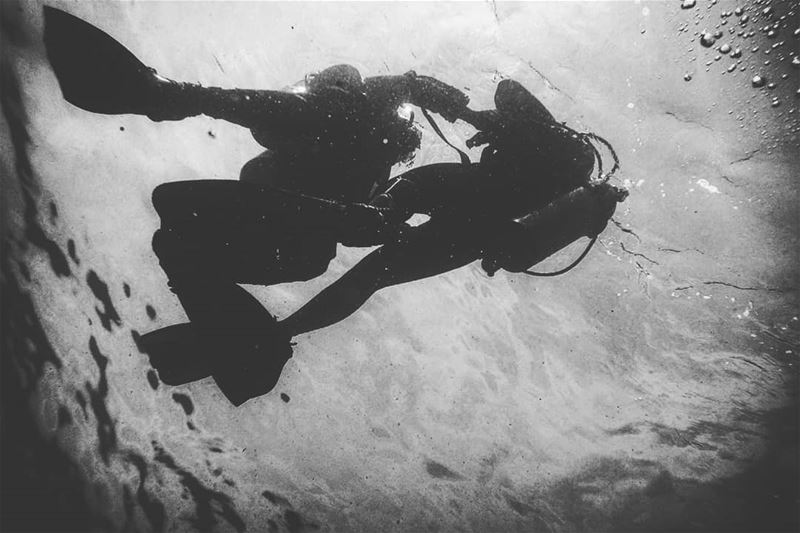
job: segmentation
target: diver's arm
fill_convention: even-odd
[[[368,95],[372,97],[383,101],[390,107],[395,108],[404,103],[409,103],[441,115],[448,121],[453,122],[459,118],[462,111],[466,109],[469,99],[463,92],[432,77],[418,75],[412,71],[402,75],[382,76],[371,77],[364,80]]]
[[[291,128],[301,128],[321,119],[321,112],[308,96],[286,92],[265,90],[227,89],[171,81],[161,78],[154,89],[153,105],[146,115],[155,121],[168,120],[179,120],[198,115],[204,115],[223,120],[249,128],[268,126]]]
[[[405,75],[409,78],[410,96],[410,103],[437,113],[450,122],[455,122],[467,108],[469,97],[459,90],[432,77],[426,76],[419,76],[413,73]]]
[[[378,208],[391,210],[408,215],[412,215],[417,213],[428,214],[431,206],[425,201],[420,188],[417,184],[412,181],[401,176],[390,179],[384,191],[376,196],[370,201],[370,205]]]
[[[450,212],[466,212],[480,210],[488,195],[493,193],[494,186],[492,181],[487,179],[481,166],[477,164],[467,165],[456,163],[439,163],[418,167],[393,178],[388,182],[388,186],[369,203],[375,206],[392,209],[404,214],[422,214],[433,215]]]
[[[405,74],[397,76],[380,76],[365,79],[365,85],[374,92],[379,92],[387,97],[395,106],[404,103],[409,103],[439,114],[451,123],[459,119],[465,121],[479,130],[494,130],[501,126],[501,122],[496,110],[482,110],[478,111],[468,108],[469,97],[458,89],[429,76],[419,76],[413,70]]]
[[[500,127],[501,127],[501,120],[496,110],[484,110],[476,111],[465,107],[461,112],[459,118],[464,121],[470,124],[481,132],[493,131]]]
[[[514,194],[502,180],[494,179],[481,164],[438,163],[415,168],[389,180],[387,186],[370,200],[369,205],[358,204],[353,208],[354,220],[356,213],[364,223],[361,227],[384,228],[390,231],[376,231],[375,235],[392,234],[392,230],[403,229],[402,223],[415,214],[424,214],[434,217],[477,218],[505,213],[511,208],[505,200]]]
[[[364,78],[364,84],[366,92],[370,99],[374,101],[379,102],[389,108],[395,109],[402,104],[410,101],[411,95],[411,78],[409,73],[404,75],[395,75],[375,76]]]

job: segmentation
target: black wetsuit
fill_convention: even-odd
[[[298,193],[345,203],[367,203],[373,190],[386,182],[392,165],[410,157],[419,145],[419,135],[410,122],[398,116],[398,105],[408,102],[441,112],[466,105],[466,96],[430,78],[412,75],[367,78],[363,92],[330,87],[304,94],[270,91],[227,90],[180,85],[180,95],[169,99],[175,106],[153,116],[158,119],[177,119],[201,113],[249,127],[257,141],[269,149],[243,167],[241,181],[211,180],[166,183],[155,189],[152,200],[163,224],[154,236],[153,247],[175,293],[198,331],[237,336],[256,334],[272,317],[239,283],[267,285],[312,279],[325,271],[334,254],[343,229],[330,221],[336,218],[336,205],[301,198]]]
[[[591,148],[579,139],[554,138],[547,130],[516,122],[493,112],[472,112],[464,107],[462,118],[488,131],[488,143],[479,164],[442,163],[418,167],[384,183],[371,197],[372,204],[395,214],[400,222],[413,213],[429,213],[431,220],[386,240],[386,244],[369,254],[352,269],[275,328],[272,316],[236,282],[266,284],[314,277],[326,267],[340,233],[330,213],[342,206],[322,203],[253,183],[209,182],[183,182],[177,190],[170,184],[160,187],[153,198],[165,227],[157,233],[153,244],[190,319],[206,340],[215,361],[205,372],[212,373],[223,391],[236,404],[272,390],[290,353],[289,337],[338,322],[357,310],[373,293],[382,288],[439,274],[467,264],[499,248],[514,248],[513,234],[518,224],[514,221],[586,181],[594,162]],[[164,191],[175,192],[167,206],[161,203]],[[223,335],[221,343],[215,341],[215,334]]]
[[[519,244],[517,236],[521,229],[515,220],[546,205],[554,199],[586,183],[594,165],[594,151],[588,143],[554,125],[554,121],[532,124],[521,124],[501,119],[502,128],[495,128],[490,145],[484,149],[480,164],[433,164],[413,169],[394,179],[391,185],[397,188],[384,203],[409,212],[430,214],[430,220],[405,232],[401,238],[372,252],[343,276],[280,324],[292,336],[331,325],[349,316],[377,291],[383,288],[440,274],[460,267],[493,253],[503,253]],[[469,118],[479,124],[487,119],[497,121],[498,117],[490,112],[482,117],[473,112]]]

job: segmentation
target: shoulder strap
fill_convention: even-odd
[[[470,165],[471,162],[467,154],[449,142],[440,129],[427,110],[423,107],[421,107],[422,114],[423,114],[433,129],[444,142],[449,146],[458,152],[461,160],[461,163],[465,165]]]

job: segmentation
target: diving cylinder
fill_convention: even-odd
[[[501,239],[496,249],[488,250],[482,264],[487,273],[491,275],[501,268],[511,272],[522,272],[542,261],[582,237],[595,237],[603,231],[616,210],[616,205],[627,197],[627,190],[605,183],[581,186],[555,200],[540,210],[513,221],[506,238]]]

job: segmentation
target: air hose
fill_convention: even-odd
[[[600,136],[590,132],[578,132],[563,124],[557,124],[562,132],[567,132],[582,139],[592,148],[598,168],[598,175],[596,180],[588,180],[588,184],[592,185],[603,184],[609,181],[619,168],[619,160],[617,155],[610,143]],[[575,261],[566,267],[557,271],[551,272],[537,272],[529,270],[522,271],[524,274],[535,277],[554,277],[567,273],[578,265],[588,254],[597,240],[598,236],[594,235],[591,239],[585,249]],[[608,149],[612,156],[614,164],[611,170],[606,174],[603,173],[603,165],[602,156],[592,140],[602,143]]]

